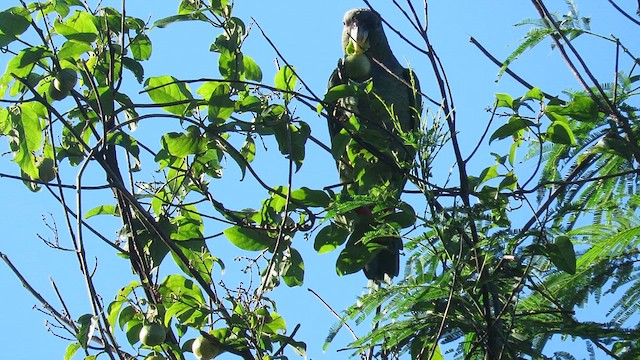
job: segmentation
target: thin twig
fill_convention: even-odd
[[[344,323],[344,318],[339,315],[322,297],[313,290],[309,288],[307,290],[313,294],[317,299],[321,301],[326,308],[339,320],[342,322],[342,323],[348,330],[351,334],[353,336],[354,340],[358,340],[358,337],[351,327],[345,321]]]

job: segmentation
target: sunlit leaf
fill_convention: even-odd
[[[146,80],[145,87],[149,96],[156,104],[163,105],[163,109],[171,113],[178,115],[183,115],[189,107],[189,105],[193,97],[188,87],[185,83],[180,82],[175,78],[171,76],[160,76],[158,77],[153,77]]]
[[[131,40],[130,47],[132,55],[135,60],[148,60],[151,56],[152,50],[151,39],[145,34],[141,33]]]
[[[99,33],[96,25],[97,19],[90,13],[83,11],[77,11],[63,23],[59,22],[54,22],[54,28],[56,32],[62,35],[69,40],[73,40],[88,43],[92,43],[96,40]]]
[[[280,68],[278,72],[276,73],[274,81],[275,87],[283,91],[283,98],[286,100],[290,100],[293,96],[291,92],[295,91],[297,81],[297,77],[295,73],[295,69],[288,65]]]
[[[267,249],[274,245],[274,241],[268,233],[267,231],[252,228],[233,226],[224,230],[225,236],[236,246],[241,249],[251,251],[258,251]]]
[[[113,205],[100,205],[90,210],[85,213],[85,219],[88,219],[94,216],[101,215],[115,215],[117,212],[117,207]]]
[[[576,145],[576,140],[574,135],[569,126],[566,122],[562,121],[555,121],[547,128],[547,136],[550,141],[557,144],[572,145]]]

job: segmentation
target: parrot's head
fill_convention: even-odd
[[[347,55],[364,53],[373,48],[375,49],[383,40],[386,44],[386,37],[383,31],[381,18],[379,14],[373,10],[366,8],[351,9],[345,13],[343,22],[344,26],[342,40],[343,50]]]

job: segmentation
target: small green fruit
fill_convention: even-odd
[[[49,182],[55,179],[56,174],[55,163],[53,159],[45,157],[36,161],[36,166],[38,170],[38,179],[43,182]]]
[[[139,337],[142,344],[148,346],[154,346],[159,345],[163,343],[166,337],[166,331],[163,325],[156,323],[149,323],[151,324],[144,325],[140,332]]]
[[[369,59],[366,55],[362,53],[347,55],[344,61],[344,68],[347,76],[352,80],[361,81],[365,80],[370,77],[371,67],[371,63]]]
[[[194,354],[198,359],[203,360],[208,360],[212,359],[221,353],[222,351],[218,345],[209,340],[203,336],[199,336],[199,337],[195,339],[192,345],[192,350]]]
[[[61,92],[68,92],[76,85],[77,81],[77,76],[75,70],[68,68],[62,68],[55,76],[52,84],[55,89]]]
[[[65,98],[69,95],[69,91],[61,91],[55,88],[53,84],[51,84],[48,91],[49,96],[54,100],[61,100]]]

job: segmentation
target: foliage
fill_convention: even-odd
[[[350,348],[363,359],[408,356],[414,359],[439,359],[448,354],[464,359],[573,358],[569,352],[549,353],[546,345],[554,335],[584,339],[591,354],[597,348],[614,358],[629,359],[639,352],[637,320],[640,220],[637,213],[640,148],[636,100],[639,76],[635,74],[637,61],[618,39],[591,33],[589,19],[580,17],[573,1],[568,16],[553,15],[540,0],[533,3],[541,18],[520,23],[532,27],[521,44],[501,65],[500,76],[527,50],[550,41],[584,88],[552,96],[526,83],[522,94],[497,94],[482,142],[492,145],[494,163],[486,164],[476,156],[482,143],[464,159],[447,77],[419,17],[407,16],[422,43],[412,43],[433,67],[440,94],[423,117],[420,134],[403,134],[406,145],[419,150],[416,162],[395,167],[412,181],[420,201],[396,201],[375,187],[368,196],[341,197],[329,188],[292,187],[292,178],[305,164],[307,144],[318,141],[296,111],[299,107],[325,116],[327,102],[372,90],[371,83],[341,85],[329,90],[322,100],[308,90],[292,64],[279,65],[274,79],[264,80],[261,66],[242,48],[253,27],[233,15],[233,3],[227,0],[205,2],[182,0],[175,15],[150,23],[113,7],[92,8],[84,1],[62,0],[30,3],[0,11],[0,44],[9,60],[0,82],[0,128],[25,186],[32,191],[48,190],[60,203],[90,298],[92,312],[75,319],[39,298],[62,329],[73,336],[64,359],[83,351],[86,358],[139,359],[160,354],[169,359],[183,359],[197,338],[234,357],[246,359],[275,359],[305,353],[306,345],[280,314],[269,295],[283,284],[291,287],[305,284],[305,265],[296,239],[312,236],[317,253],[340,250],[336,269],[341,275],[360,271],[368,258],[350,246],[347,220],[361,205],[374,203],[372,226],[359,230],[369,253],[379,251],[371,237],[402,234],[407,256],[404,276],[394,284],[372,284],[370,292],[357,299],[329,332],[327,345],[342,327],[367,322],[375,324],[371,331],[355,338]],[[170,31],[176,22],[196,22],[211,27],[217,34],[209,49],[217,55],[219,78],[180,79],[171,74],[148,77],[144,65],[153,55],[152,34]],[[135,278],[114,294],[98,294],[84,243],[89,233],[107,243],[128,263]],[[610,42],[626,51],[613,82],[598,80],[588,67],[577,66],[583,54],[572,46],[577,37]],[[243,177],[253,177],[267,195],[257,210],[219,201],[213,193],[229,164],[239,169]],[[217,279],[231,257],[212,247],[211,239],[223,236],[245,257],[247,281],[231,286]],[[269,185],[257,165],[267,157],[259,152],[260,144],[273,144],[286,166],[287,184]],[[577,309],[622,290],[604,323],[578,318]],[[447,154],[455,157],[455,179],[440,180],[432,165]],[[118,240],[113,242],[90,225],[108,218],[119,219]],[[167,331],[164,341],[140,343],[141,330],[157,324]],[[358,120],[354,117],[345,124],[343,143],[357,142]],[[381,150],[357,147],[362,160],[384,161]],[[161,120],[169,124],[158,137],[149,129]],[[363,165],[358,178],[365,186],[371,173]],[[89,197],[101,202],[88,210],[84,204]],[[344,150],[324,146],[328,156]],[[3,254],[4,260],[17,275],[21,274]],[[68,199],[78,194],[76,206]],[[483,168],[474,174],[472,164]],[[209,230],[224,226],[220,233]]]

